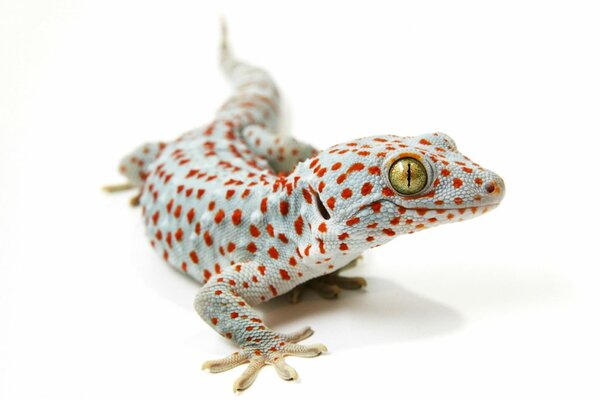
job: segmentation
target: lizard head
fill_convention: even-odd
[[[368,248],[378,246],[401,234],[415,232],[446,223],[462,221],[484,214],[497,206],[501,202],[505,190],[503,180],[496,174],[483,168],[460,153],[452,139],[441,132],[415,137],[381,136],[364,138],[334,146],[321,152],[304,163],[306,182],[313,197],[311,225],[314,237],[328,249],[335,248],[348,253],[360,252]]]

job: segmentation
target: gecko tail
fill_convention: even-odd
[[[220,19],[221,35],[220,44],[220,62],[222,67],[227,74],[227,75],[231,76],[233,69],[238,62],[234,58],[232,54],[229,42],[228,28],[226,20],[224,16],[221,16]]]
[[[221,16],[220,19],[221,38],[220,41],[220,49],[221,59],[225,58],[230,56],[229,50],[228,29],[226,20],[224,16]]]

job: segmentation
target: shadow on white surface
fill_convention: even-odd
[[[404,288],[392,281],[377,277],[367,277],[368,288],[358,291],[343,291],[337,300],[327,300],[310,291],[304,293],[302,301],[298,304],[291,304],[285,294],[255,308],[263,314],[269,326],[280,332],[290,332],[307,325],[311,326],[317,333],[315,341],[332,342],[335,337],[336,350],[349,349],[375,344],[416,340],[444,334],[459,329],[464,323],[464,319],[459,312],[437,302],[419,295]],[[201,286],[188,277],[162,264],[161,260],[151,260],[152,253],[146,258],[147,264],[137,263],[139,272],[145,282],[162,296],[193,314],[192,300]]]
[[[304,326],[311,326],[316,333],[310,342],[322,342],[326,344],[335,344],[335,350],[350,350],[367,346],[427,339],[451,333],[460,329],[469,321],[509,314],[532,307],[545,307],[568,296],[570,289],[569,284],[544,267],[526,268],[516,266],[438,267],[388,278],[363,274],[366,270],[379,275],[390,269],[373,258],[343,274],[364,276],[368,282],[368,288],[358,291],[343,291],[337,300],[325,300],[312,291],[306,291],[300,304],[290,304],[286,294],[257,307],[271,328],[283,333],[292,332]],[[133,253],[142,258],[131,261],[137,266],[138,272],[147,285],[157,292],[159,296],[178,305],[195,317],[192,304],[195,295],[201,286],[187,276],[166,266],[149,247],[140,231]],[[452,303],[452,307],[408,289],[396,282],[396,277],[412,287],[421,287],[429,293],[435,293],[436,297]],[[431,281],[431,275],[437,277]]]
[[[285,331],[284,327],[292,327],[305,320],[312,323],[313,328],[319,333],[319,337],[335,338],[335,350],[347,350],[377,344],[417,340],[445,334],[457,330],[464,324],[465,320],[459,312],[440,303],[419,295],[391,281],[376,277],[368,277],[368,286],[366,290],[358,291],[344,291],[336,301],[323,299],[313,293],[307,293],[299,304],[291,305],[284,296],[275,299],[261,306],[269,323],[274,329]]]

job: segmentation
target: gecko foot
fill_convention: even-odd
[[[136,188],[136,186],[130,182],[129,182],[123,184],[107,185],[103,187],[102,186],[102,190],[108,193],[115,193],[130,190]],[[129,202],[132,207],[136,207],[139,206],[142,192],[140,191],[138,194],[132,197]]]
[[[300,345],[295,343],[312,335],[313,331],[308,327],[289,335],[280,335],[281,342],[279,348],[272,348],[266,351],[261,349],[257,346],[251,345],[242,348],[242,350],[222,359],[212,360],[205,362],[202,367],[212,373],[216,373],[223,372],[244,364],[249,364],[246,369],[242,374],[234,383],[233,388],[234,392],[245,390],[254,382],[261,369],[266,365],[273,365],[281,378],[285,380],[296,380],[298,377],[297,371],[285,362],[284,357],[287,356],[310,357],[315,357],[327,351],[327,347],[321,344],[307,345]]]
[[[330,274],[311,279],[303,284],[296,287],[289,292],[289,298],[290,302],[295,304],[300,302],[303,293],[308,289],[310,289],[316,292],[322,297],[328,299],[336,299],[341,291],[342,289],[349,290],[357,290],[367,286],[367,283],[365,279],[361,277],[345,277],[339,275],[340,270]],[[353,267],[359,259],[355,259],[341,270]]]

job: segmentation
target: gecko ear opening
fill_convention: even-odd
[[[319,195],[316,191],[313,191],[313,196],[315,200],[315,203],[320,214],[323,219],[328,220],[332,217],[323,203]]]

